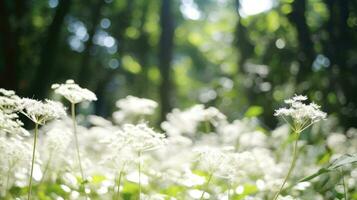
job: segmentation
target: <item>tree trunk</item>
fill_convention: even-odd
[[[143,97],[147,96],[148,92],[147,88],[148,80],[148,68],[150,67],[148,64],[148,53],[150,52],[149,35],[146,31],[145,32],[144,26],[146,22],[148,12],[149,2],[145,1],[142,10],[142,14],[140,22],[141,23],[139,28],[140,36],[137,41],[137,45],[141,48],[136,49],[138,50],[138,61],[142,69],[140,73],[136,78],[137,80],[137,92],[139,96]]]
[[[96,86],[95,92],[99,100],[95,102],[95,114],[102,116],[109,116],[109,107],[107,104],[106,98],[108,94],[106,90],[108,85],[118,73],[128,76],[127,72],[120,67],[114,69],[108,69],[104,68],[103,77],[99,78],[98,83]],[[119,12],[116,18],[116,25],[119,25],[112,32],[119,45],[117,54],[121,57],[123,55],[124,47],[125,30],[130,26],[132,15],[132,11],[134,0],[126,0],[126,6],[123,10]]]
[[[85,51],[83,52],[83,56],[81,64],[78,75],[77,75],[79,84],[83,86],[88,87],[89,81],[89,77],[93,74],[94,68],[93,70],[93,66],[90,65],[91,57],[91,50],[94,44],[93,43],[93,38],[96,32],[97,26],[99,23],[101,15],[101,9],[105,3],[104,0],[98,0],[93,6],[92,13],[91,26],[92,26],[90,30],[89,31],[89,36],[87,41],[86,42],[85,46]]]
[[[11,26],[10,19],[10,13],[6,4],[5,0],[0,0],[0,11],[1,15],[0,20],[0,43],[2,46],[1,52],[3,57],[3,63],[0,62],[0,87],[3,88],[15,90],[17,89],[17,80],[16,71],[17,61],[16,63],[17,56],[16,52],[17,46],[17,35]]]
[[[160,20],[161,29],[161,33],[159,47],[159,68],[161,76],[161,81],[159,91],[160,95],[161,107],[161,122],[166,118],[166,114],[171,110],[171,105],[170,101],[172,85],[171,80],[171,65],[173,46],[173,39],[174,33],[173,18],[171,8],[171,0],[162,0],[161,13]]]
[[[299,61],[300,65],[299,71],[297,77],[297,82],[299,83],[306,79],[306,75],[312,71],[312,64],[316,56],[315,54],[313,42],[312,42],[309,28],[307,24],[305,15],[306,9],[306,0],[297,0],[292,3],[292,11],[288,18],[292,24],[296,27],[297,34],[299,47],[299,51],[297,59]]]
[[[39,67],[38,66],[37,72],[34,79],[31,91],[30,96],[34,95],[35,97],[40,99],[44,98],[49,90],[50,85],[53,80],[56,69],[55,66],[55,61],[56,55],[58,51],[58,47],[60,36],[61,29],[66,15],[70,11],[71,0],[62,0],[59,4],[52,22],[48,30],[46,37],[45,43],[43,44]]]

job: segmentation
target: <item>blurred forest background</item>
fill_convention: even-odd
[[[279,107],[284,99],[296,93],[305,94],[322,106],[324,111],[337,117],[343,127],[357,126],[357,1],[353,0],[85,0],[0,0],[0,87],[16,90],[19,95],[40,99],[51,95],[50,84],[63,82],[67,79],[73,79],[81,85],[95,92],[99,99],[92,108],[94,113],[108,117],[115,108],[115,100],[130,95],[154,99],[160,103],[160,114],[155,119],[159,121],[174,107],[185,108],[196,103],[217,107],[230,117],[246,117],[259,116],[268,127],[274,127],[278,121],[272,116],[275,108]]]

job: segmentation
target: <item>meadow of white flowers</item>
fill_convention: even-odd
[[[68,80],[65,84],[53,84],[54,92],[67,100],[68,110],[62,103],[50,100],[40,101],[17,96],[14,91],[0,89],[0,199],[52,199],[61,200],[66,199],[177,200],[205,200],[314,200],[357,199],[357,171],[356,167],[357,130],[352,128],[344,132],[339,129],[333,116],[328,116],[314,103],[307,103],[308,99],[304,96],[296,95],[284,101],[288,107],[276,109],[275,116],[282,120],[281,126],[273,130],[267,130],[256,118],[246,118],[230,120],[216,108],[202,105],[195,105],[184,110],[174,109],[161,124],[161,131],[153,128],[148,119],[155,114],[158,104],[152,100],[129,96],[116,102],[119,111],[114,112],[110,120],[94,115],[86,116],[76,115],[76,105],[82,102],[88,102],[97,100],[94,93],[77,85],[74,81]],[[34,130],[25,130],[21,116],[25,116],[33,122]]]

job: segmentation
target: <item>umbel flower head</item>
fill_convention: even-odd
[[[228,158],[228,152],[216,147],[204,146],[200,147],[198,147],[194,149],[194,151],[198,156],[200,167],[204,170],[210,173],[216,172],[221,167],[225,167],[221,165],[225,162],[223,161]]]
[[[38,101],[33,99],[26,98],[22,98],[21,101],[22,113],[34,122],[34,123],[43,125],[47,121],[59,118],[65,115],[66,115],[65,109],[61,103],[46,99],[45,102]]]
[[[289,105],[288,109],[286,107],[275,110],[275,116],[280,116],[290,125],[293,130],[297,132],[301,132],[313,124],[317,122],[326,118],[327,114],[324,112],[320,110],[320,106],[314,103],[307,104],[303,103],[303,102],[307,100],[307,96],[298,95],[296,95],[290,99],[285,100],[285,103]]]
[[[18,117],[17,112],[21,109],[20,102],[20,97],[16,96],[14,91],[10,90],[7,90],[0,88],[0,130],[9,133],[20,132],[23,130],[21,126],[24,124],[18,119]]]
[[[6,90],[2,88],[0,88],[0,110],[4,112],[5,113],[13,113],[19,110],[20,108],[20,97],[17,96],[14,91],[10,90]]]
[[[134,96],[130,96],[130,95],[126,97],[126,98],[118,100],[116,103],[116,106],[122,110],[129,113],[141,115],[149,115],[153,114],[158,105],[156,102],[150,99],[143,98],[139,98]]]
[[[157,149],[161,147],[166,144],[166,142],[165,135],[160,133],[155,132],[153,129],[149,128],[146,124],[142,123],[141,124],[135,125],[129,124],[125,124],[123,127],[123,131],[122,133],[126,144],[128,144],[134,151],[139,152],[143,152]]]
[[[72,80],[67,80],[65,84],[53,84],[51,88],[54,89],[55,93],[59,94],[63,96],[69,101],[74,104],[79,103],[85,101],[96,101],[97,99],[96,95],[88,89],[82,88],[78,85]]]
[[[22,125],[24,124],[19,120],[18,119],[18,115],[15,113],[10,114],[4,113],[1,109],[0,114],[0,130],[8,133],[12,133],[19,132],[23,131]]]
[[[116,106],[121,110],[119,110],[113,113],[113,117],[115,122],[119,124],[130,123],[132,123],[141,118],[154,114],[155,110],[158,106],[157,102],[153,101],[154,100],[144,98],[140,98],[133,96],[128,95],[126,98],[120,99],[116,102]]]

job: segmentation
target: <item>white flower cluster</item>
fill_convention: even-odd
[[[5,112],[0,111],[0,131],[3,131],[7,133],[11,133],[24,132],[21,130],[23,130],[21,126],[24,124],[19,120],[17,119],[18,117],[19,116],[15,113],[9,114],[3,113]]]
[[[23,138],[19,137],[10,138],[8,139],[4,137],[0,137],[0,145],[1,155],[2,164],[8,164],[8,167],[14,168],[18,165],[23,166],[20,164],[25,164],[29,161],[31,156],[30,153],[30,145],[25,142],[24,142]]]
[[[69,145],[71,141],[71,135],[69,130],[67,129],[54,128],[52,129],[46,133],[46,136],[44,140],[44,144],[49,152],[49,153],[53,153],[57,154],[62,153],[66,150]]]
[[[173,109],[171,113],[167,114],[167,121],[163,122],[161,126],[170,136],[179,135],[185,134],[189,136],[193,136],[196,132],[198,127],[201,122],[208,122],[215,126],[226,123],[226,116],[217,109],[213,107],[208,107],[210,108],[205,109],[204,105],[199,104],[192,107],[186,110],[182,111],[178,109]]]
[[[0,136],[0,161],[1,159],[0,166],[0,183],[4,183],[0,185],[0,194],[4,194],[3,191],[10,188],[4,188],[11,185],[15,178],[15,173],[28,168],[28,164],[31,159],[31,149],[30,145],[19,136],[10,138],[8,137],[4,137]]]
[[[59,94],[63,96],[69,101],[74,104],[79,103],[85,101],[96,101],[97,99],[96,95],[94,93],[87,89],[82,88],[78,85],[72,80],[67,80],[65,84],[53,84],[51,88],[55,90],[55,93]]]
[[[205,146],[203,147],[198,147],[195,149],[194,150],[198,155],[199,161],[201,168],[208,172],[209,173],[213,173],[217,171],[221,167],[224,162],[228,157],[227,152],[222,149],[213,147]]]
[[[15,92],[11,90],[7,90],[0,88],[0,131],[5,131],[3,132],[12,133],[21,132],[24,130],[20,127],[24,124],[18,119],[17,111],[18,112],[21,107],[20,104],[20,99],[16,94],[15,96]]]
[[[122,134],[124,138],[125,143],[131,147],[135,152],[143,152],[157,149],[161,147],[166,144],[165,134],[155,132],[155,131],[147,126],[148,125],[143,123],[138,125],[126,124],[124,125]]]
[[[313,103],[308,104],[304,104],[303,101],[307,100],[306,96],[299,95],[295,95],[293,98],[285,100],[285,103],[291,105],[287,108],[280,108],[276,110],[274,116],[279,116],[283,117],[288,123],[287,117],[291,118],[293,122],[289,122],[289,123],[295,131],[301,131],[308,127],[309,126],[317,122],[326,118],[327,114],[321,111],[319,106],[317,104]]]
[[[20,97],[17,96],[14,91],[10,90],[7,90],[0,88],[0,110],[5,113],[12,113],[19,110],[20,108]]]
[[[298,199],[291,197],[293,196],[287,195],[289,196],[280,196],[276,199],[279,200],[296,200]]]
[[[140,98],[128,95],[126,98],[118,100],[116,103],[116,105],[120,110],[113,113],[113,117],[116,123],[121,124],[131,122],[134,120],[138,120],[139,117],[142,117],[154,114],[154,112],[158,105],[155,101],[148,99],[144,98]]]
[[[87,126],[78,125],[78,138],[83,167],[88,182],[83,186],[90,196],[100,196],[100,199],[122,198],[127,187],[139,182],[139,173],[142,190],[141,194],[142,200],[181,199],[189,200],[198,199],[203,195],[203,199],[231,199],[260,200],[271,198],[272,192],[279,189],[284,173],[289,166],[287,162],[291,156],[291,149],[286,147],[286,142],[289,138],[289,125],[277,129],[270,134],[268,130],[261,126],[259,121],[248,118],[228,122],[225,116],[217,109],[213,107],[206,108],[202,105],[196,105],[186,110],[174,109],[162,124],[163,129],[168,133],[167,137],[142,123],[124,124],[128,122],[139,121],[154,113],[157,103],[150,100],[130,96],[117,102],[119,109],[119,126],[106,119],[94,115],[82,119]],[[81,183],[78,179],[78,163],[74,156],[76,149],[70,147],[72,140],[70,130],[72,126],[70,119],[65,118],[61,120],[56,120],[41,127],[36,152],[34,170],[34,184],[44,183],[39,187],[60,183],[59,187],[65,191],[66,195],[57,194],[58,198],[79,199],[85,196],[80,190]],[[0,195],[6,194],[16,198],[12,191],[16,186],[23,190],[27,186],[33,138],[19,137],[15,134],[0,134]],[[20,111],[38,123],[59,117],[65,113],[61,104],[47,100],[43,102],[15,97],[13,91],[0,90],[0,128],[4,130],[4,124],[11,124],[5,120],[16,120],[18,115],[13,115]],[[316,158],[324,153],[327,146],[331,151],[331,158],[348,152],[352,153],[356,148],[356,129],[347,134],[324,127],[323,133],[329,133],[327,143],[320,143],[313,145],[306,145],[300,156],[304,157],[295,163],[301,173],[294,173],[294,181],[315,172],[319,167]],[[303,127],[327,117],[316,104],[305,105],[306,96],[296,96],[285,102],[291,106],[276,111],[276,115],[292,120],[291,125]],[[300,184],[287,190],[291,196],[279,196],[278,200],[292,200],[299,196],[300,199],[324,199],[321,194],[313,194],[313,187]],[[355,189],[356,170],[349,176],[346,169],[346,181],[350,190]],[[72,80],[65,84],[54,86],[56,90],[60,88],[76,96],[67,86],[75,84]],[[69,97],[71,102],[79,102],[84,99],[94,99],[81,97],[76,99]],[[133,190],[129,191],[134,199],[138,194]],[[201,133],[207,124],[211,130]],[[6,180],[9,173],[9,185]],[[312,131],[320,127],[316,126]],[[288,185],[292,184],[288,179]],[[116,196],[117,190],[120,196]]]
[[[115,132],[110,134],[107,134],[100,142],[104,144],[108,147],[108,151],[105,155],[103,159],[102,163],[105,164],[115,171],[119,169],[124,169],[125,166],[132,163],[134,157],[136,156],[132,150],[129,145],[126,144],[125,135],[126,134],[119,130]]]
[[[66,115],[65,109],[61,103],[46,99],[45,102],[38,101],[33,99],[26,98],[22,98],[21,101],[21,106],[23,109],[21,112],[35,123],[43,125],[46,122],[50,120],[57,119],[61,117]]]

